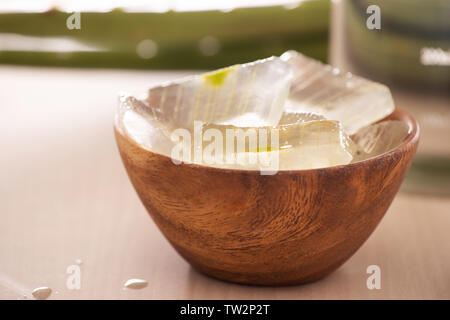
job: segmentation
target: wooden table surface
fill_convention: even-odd
[[[149,85],[188,73],[56,69],[0,66],[0,218],[0,299],[32,299],[31,292],[36,287],[47,286],[53,289],[50,299],[379,299],[389,298],[410,299],[450,299],[450,199],[404,193],[399,193],[381,224],[358,252],[337,271],[322,281],[302,286],[265,288],[229,284],[206,277],[193,270],[170,246],[148,216],[129,182],[115,146],[112,126],[118,91],[144,92]],[[378,265],[381,269],[381,290],[369,290],[366,285],[367,275],[366,270],[369,265]],[[81,289],[69,290],[65,284],[69,276],[66,271],[70,265],[78,265],[81,273]],[[130,278],[141,278],[148,281],[148,287],[139,290],[123,289],[123,283]]]

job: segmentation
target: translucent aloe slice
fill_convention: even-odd
[[[130,96],[122,95],[119,102],[119,109],[116,116],[116,128],[129,137],[145,149],[161,154],[169,156],[174,145],[174,144],[170,139],[170,130],[158,119],[160,115],[153,113],[151,108],[142,101]]]
[[[174,158],[174,152],[177,142],[173,137],[173,127],[162,120],[163,116],[160,110],[151,109],[145,102],[129,96],[122,96],[116,120],[116,127],[145,149],[171,157],[173,160],[225,168],[268,171],[308,169],[332,166],[350,163],[355,147],[344,131],[341,124],[337,121],[320,120],[321,116],[314,114],[284,114],[282,118],[282,125],[274,127],[240,127],[229,125],[195,123],[193,132],[184,130],[189,136],[189,159]]]
[[[240,128],[228,125],[207,125],[203,127],[203,134],[212,129],[213,135],[221,137],[222,142],[220,146],[222,151],[220,161],[213,157],[209,158],[208,165],[227,168],[265,169],[288,170],[311,169],[347,164],[352,161],[356,148],[353,142],[346,134],[338,121],[318,120],[301,121],[276,127]],[[232,143],[227,146],[226,141],[229,136],[233,135]],[[226,159],[236,159],[240,156],[240,161],[235,161],[234,165]],[[275,153],[278,158],[274,169],[273,157]],[[204,150],[210,142],[203,142]],[[278,134],[274,135],[272,129],[277,129]],[[239,150],[239,143],[242,144]],[[303,118],[297,115],[299,119]]]
[[[280,119],[286,99],[288,95],[292,78],[292,71],[290,65],[275,56],[267,59],[241,65],[237,65],[200,75],[193,76],[151,88],[148,93],[147,101],[151,107],[156,109],[162,114],[163,120],[173,124],[173,126],[191,129],[195,120],[201,121],[205,123],[217,123],[256,127],[261,126],[275,126]]]
[[[359,150],[354,156],[353,162],[364,160],[381,154],[393,149],[402,143],[409,133],[410,129],[408,125],[404,122],[395,120],[388,120],[362,128],[355,134],[351,137],[354,142],[358,146]]]
[[[294,78],[285,111],[296,112],[314,112],[324,115],[327,119],[340,121],[349,135],[353,134],[361,128],[371,124],[389,115],[394,109],[394,104],[389,89],[385,86],[348,73],[343,73],[336,69],[294,51],[288,51],[281,56],[282,60],[288,62],[293,68]]]
[[[307,122],[294,126],[288,126],[287,132],[279,136],[287,135],[286,142],[280,146],[280,170],[286,170],[312,169],[328,167],[347,164],[351,162],[356,149],[354,144],[344,131],[342,125],[337,121],[320,120]]]

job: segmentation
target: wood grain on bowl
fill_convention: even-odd
[[[170,158],[144,149],[115,129],[117,143],[122,159],[131,181],[144,205],[156,224],[177,251],[197,270],[217,278],[238,283],[262,285],[283,285],[303,283],[318,280],[336,269],[352,255],[372,233],[389,207],[402,182],[414,156],[418,144],[419,130],[415,121],[404,111],[398,109],[388,118],[404,121],[410,125],[411,131],[402,144],[395,149],[371,159],[347,165],[313,170],[281,171],[272,176],[259,175],[259,171],[229,170],[189,164],[174,165]]]

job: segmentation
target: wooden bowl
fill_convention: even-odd
[[[404,111],[397,109],[389,118],[404,121],[410,126],[411,132],[397,148],[374,158],[352,164],[311,170],[281,171],[274,175],[260,175],[259,171],[229,170],[190,164],[174,165],[170,158],[143,149],[126,136],[115,130],[118,147],[127,172],[141,200],[156,224],[175,249],[197,270],[213,277],[232,282],[260,285],[286,285],[310,282],[324,277],[342,265],[366,240],[374,230],[389,207],[402,182],[415,154],[419,138],[419,128],[414,119]]]

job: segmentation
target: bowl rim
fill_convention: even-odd
[[[416,120],[406,111],[400,108],[396,107],[392,113],[375,123],[378,123],[389,120],[398,120],[406,123],[409,127],[409,133],[399,145],[394,148],[376,156],[363,160],[352,163],[328,167],[309,169],[285,170],[279,170],[271,175],[262,175],[260,170],[252,170],[225,168],[219,168],[200,164],[186,163],[174,164],[169,156],[158,153],[144,148],[138,144],[132,139],[122,132],[114,124],[114,130],[128,141],[146,152],[157,155],[170,161],[173,165],[181,167],[186,166],[190,168],[211,171],[217,173],[235,173],[251,175],[272,176],[281,175],[304,174],[308,174],[334,171],[341,170],[348,170],[363,165],[374,163],[390,157],[394,154],[403,152],[412,145],[418,143],[420,132],[420,127]]]

